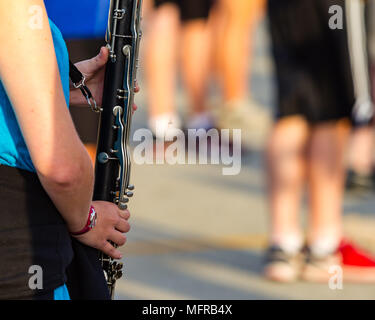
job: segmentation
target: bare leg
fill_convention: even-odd
[[[145,65],[146,77],[149,95],[149,112],[152,117],[175,112],[175,103],[174,99],[177,63],[177,52],[179,29],[179,19],[178,8],[172,4],[166,4],[156,9],[151,18],[148,30],[145,54]]]
[[[344,175],[344,153],[349,132],[349,126],[346,121],[342,121],[335,124],[320,125],[313,129],[310,146],[309,155],[308,173],[310,202],[310,225],[309,242],[313,244],[319,242],[324,242],[325,246],[332,242],[333,247],[335,240],[337,246],[342,236],[342,206]]]
[[[375,262],[364,252],[350,244],[340,246],[342,238],[342,206],[344,175],[344,155],[349,133],[348,121],[340,121],[335,123],[319,125],[312,129],[309,157],[308,174],[310,189],[310,228],[308,236],[308,240],[310,251],[309,257],[303,269],[302,278],[309,281],[327,282],[332,276],[330,267],[340,265],[343,269],[344,281],[369,282],[374,282],[374,270]],[[349,264],[347,258],[351,261]]]
[[[300,202],[305,180],[305,169],[306,159],[305,154],[309,133],[309,128],[305,120],[297,116],[283,119],[277,122],[271,135],[268,146],[267,153],[269,197],[271,216],[271,240],[274,244],[278,244],[291,235],[298,238],[301,234],[299,227],[298,218],[300,206]]]
[[[220,0],[218,7],[214,12],[213,23],[213,27],[216,31],[216,48],[220,48],[216,51],[219,75],[223,86],[224,101],[230,101],[245,99],[248,88],[246,79],[248,72],[248,68],[251,63],[251,57],[254,31],[264,6],[264,0]]]
[[[181,50],[182,68],[184,81],[192,106],[192,112],[197,114],[205,111],[206,109],[205,103],[207,88],[207,82],[209,74],[209,62],[211,45],[210,40],[210,36],[206,21],[201,19],[185,23],[182,29],[182,41]]]
[[[354,130],[351,138],[349,160],[349,165],[356,173],[363,174],[369,174],[373,171],[374,155],[374,130],[373,126],[366,126]]]
[[[252,149],[259,149],[264,146],[271,124],[271,118],[267,109],[262,106],[257,104],[253,99],[248,99],[249,88],[247,79],[252,56],[253,37],[256,26],[264,6],[264,0],[219,0],[218,4],[213,12],[211,21],[215,42],[216,74],[222,89],[223,102],[222,107],[215,109],[215,123],[218,128],[223,129],[242,129],[242,136],[243,146]]]

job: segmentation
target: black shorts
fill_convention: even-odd
[[[69,233],[65,222],[39,181],[38,177],[35,173],[0,165],[0,204],[1,208],[0,221],[0,300],[9,299],[27,299],[48,300],[53,299],[55,289],[66,283],[71,299],[105,300],[109,299],[109,293],[99,259],[99,254],[97,250],[86,246],[71,237]],[[29,273],[30,266],[40,266],[42,270],[42,288],[30,288],[29,282],[34,273]]]
[[[345,13],[345,0],[268,0],[268,13],[270,25],[270,31],[273,44],[273,54],[275,62],[278,91],[278,103],[277,114],[278,118],[295,115],[303,115],[311,124],[342,119],[351,117],[353,107],[355,100],[346,30],[346,24],[343,30],[333,30],[329,28],[328,20],[332,16],[328,13],[330,5],[341,5]]]
[[[155,6],[156,8],[166,3],[172,3],[178,6],[180,11],[181,19],[184,23],[185,22],[197,19],[207,19],[214,1],[215,0],[154,0]]]
[[[0,203],[1,207],[0,222],[0,254],[1,258],[0,269],[0,299],[53,299],[54,290],[67,282],[66,270],[73,257],[71,238],[63,219],[43,188],[36,174],[26,171],[0,165]],[[35,282],[30,278],[37,273],[30,266],[40,266],[42,271],[42,282]],[[42,284],[42,288],[29,287],[30,282]]]

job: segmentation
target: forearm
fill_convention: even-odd
[[[68,169],[72,171],[65,174],[62,169],[55,177],[51,179],[51,175],[46,177],[39,173],[38,174],[40,180],[47,193],[66,222],[70,231],[78,231],[82,229],[87,219],[92,199],[94,179],[94,173],[91,160],[88,155],[82,154],[82,164],[74,169]],[[79,179],[73,177],[75,174]]]
[[[75,88],[71,83],[70,88],[70,95],[69,105],[72,106],[82,106],[86,107],[88,106],[88,102],[87,101],[80,90]]]

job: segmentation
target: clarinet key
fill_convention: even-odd
[[[116,280],[120,279],[122,277],[123,273],[120,269],[119,271],[116,272],[115,276]]]
[[[119,209],[122,210],[126,210],[128,208],[127,204],[126,204],[122,202],[118,204]]]

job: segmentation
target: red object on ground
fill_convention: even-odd
[[[364,267],[373,267],[375,271],[375,257],[371,257],[371,255],[355,247],[355,245],[350,242],[346,240],[343,240],[340,245],[339,249],[338,250],[342,257],[342,262],[343,266]]]

